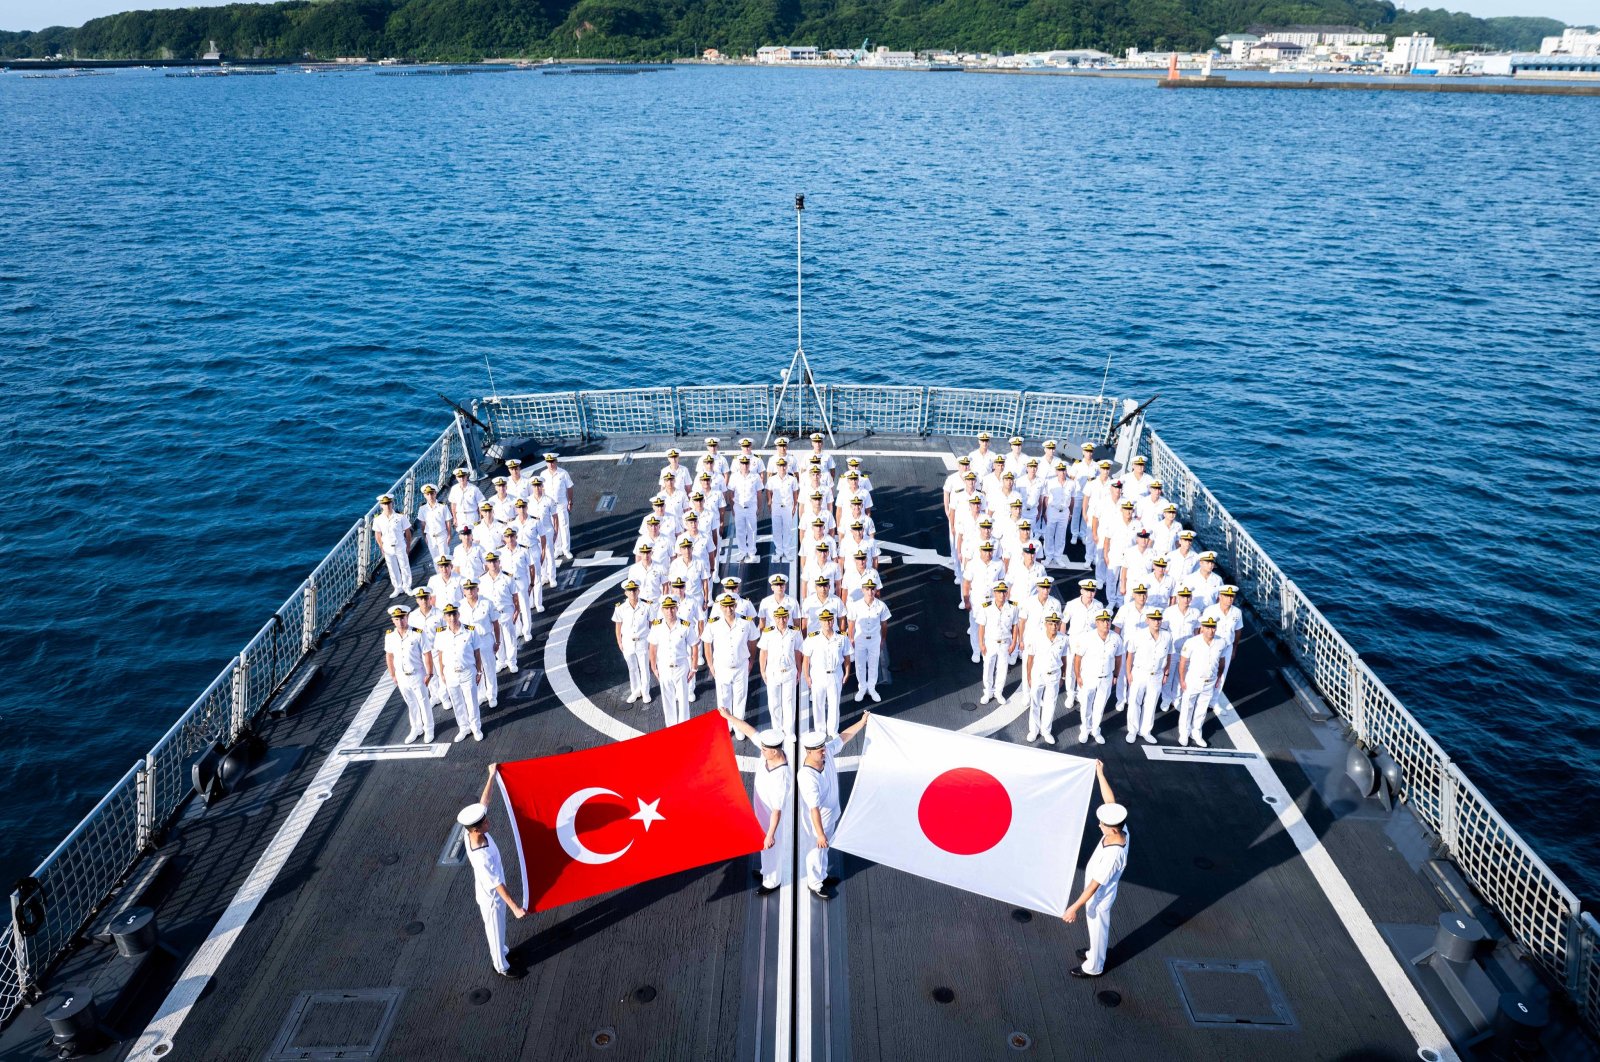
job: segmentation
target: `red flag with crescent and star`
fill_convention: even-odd
[[[759,851],[765,841],[740,774],[725,721],[710,713],[636,738],[571,753],[501,764],[498,769],[500,790],[509,809],[515,844],[521,858],[524,908],[541,911],[684,870]]]

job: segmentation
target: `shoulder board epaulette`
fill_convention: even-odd
[[[720,622],[722,618],[719,614],[710,618],[709,622],[713,623]]]
[[[661,625],[661,619],[656,619],[651,622],[651,626]]]
[[[445,631],[446,627],[441,625],[436,627],[436,633],[441,633]]]
[[[776,628],[772,626],[767,626],[763,628],[763,632],[770,631],[774,630]]]
[[[681,619],[679,622],[681,627],[685,627],[686,628],[690,626],[688,619]]]

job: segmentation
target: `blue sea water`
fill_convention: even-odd
[[[1600,446],[1600,99],[1505,96],[1162,91],[1147,81],[686,68],[637,77],[376,78],[371,73],[173,80],[148,71],[57,81],[0,74],[0,335],[7,500],[0,508],[0,559],[9,601],[0,611],[0,877],[24,874],[167,727],[342,533],[445,423],[436,392],[484,394],[486,354],[502,391],[771,379],[792,350],[793,192],[807,193],[807,344],[820,378],[1096,391],[1109,354],[1109,393],[1149,397],[1155,424],[1542,854],[1586,897],[1600,896],[1593,813],[1600,800],[1591,544],[1600,522],[1593,477]]]

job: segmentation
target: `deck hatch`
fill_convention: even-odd
[[[1295,1023],[1291,1009],[1268,964],[1262,961],[1205,961],[1169,960],[1168,964],[1191,1021],[1202,1026],[1249,1026],[1292,1027]]]
[[[617,494],[608,492],[600,495],[595,508],[595,513],[608,513],[614,511],[617,500]]]
[[[267,1062],[303,1062],[307,1060],[327,1060],[378,1059],[393,1027],[403,990],[399,988],[307,991],[296,997],[286,1021],[267,1056]]]

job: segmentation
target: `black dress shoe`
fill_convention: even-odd
[[[842,880],[836,876],[830,876],[825,878],[823,883],[825,887],[833,887],[839,885]]]
[[[521,980],[525,975],[526,971],[518,967],[511,967],[504,971],[499,971],[500,976],[504,977],[511,980]]]
[[[1081,966],[1072,968],[1069,972],[1069,975],[1075,978],[1090,979],[1102,976],[1099,974],[1091,974],[1084,971]]]
[[[1088,949],[1077,949],[1074,953],[1076,957],[1082,960],[1086,960],[1088,955]]]
[[[779,891],[779,886],[769,886],[762,884],[757,887],[756,891],[757,895],[767,895]]]

